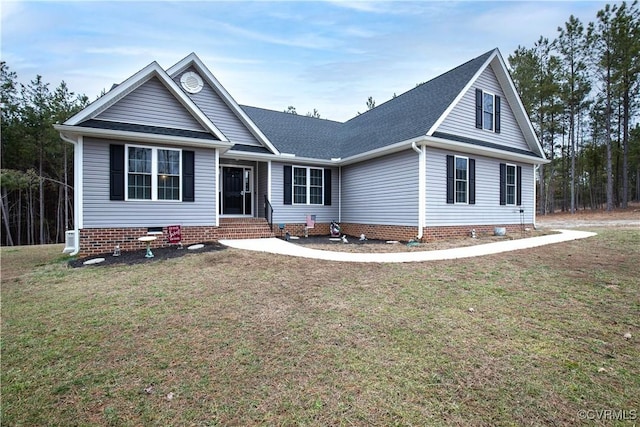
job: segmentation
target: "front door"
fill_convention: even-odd
[[[244,167],[225,167],[222,167],[222,215],[252,215],[252,168]]]

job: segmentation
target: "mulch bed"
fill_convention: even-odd
[[[154,248],[152,251],[155,257],[151,258],[145,258],[146,249],[131,251],[122,251],[119,256],[115,256],[111,253],[100,254],[82,258],[70,260],[68,264],[72,268],[98,266],[119,265],[126,265],[143,264],[180,257],[191,254],[220,251],[228,248],[217,242],[204,242],[202,248],[194,250],[188,250],[186,245],[181,250],[176,247]],[[82,264],[88,260],[97,258],[104,258],[104,261],[96,264],[88,265]]]

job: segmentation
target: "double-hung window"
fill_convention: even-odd
[[[323,179],[324,175],[324,170],[320,168],[302,167],[293,166],[293,204],[308,204],[323,205],[324,185]]]
[[[126,178],[127,200],[181,200],[181,150],[134,146],[128,145],[126,149]]]
[[[508,164],[506,166],[506,205],[516,205],[516,166]]]
[[[456,203],[468,203],[468,158],[455,156],[455,199]]]
[[[476,107],[475,124],[476,128],[486,130],[497,133],[500,133],[501,123],[501,97],[497,95],[484,91],[480,89],[476,89]]]
[[[500,177],[500,205],[509,205],[513,206],[518,205],[518,206],[522,205],[522,167],[510,164],[500,163],[500,167],[499,171]]]

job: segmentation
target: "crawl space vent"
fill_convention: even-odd
[[[184,73],[181,77],[180,81],[183,88],[188,92],[193,94],[197,93],[201,91],[203,87],[203,81],[201,77],[194,72],[191,71]]]

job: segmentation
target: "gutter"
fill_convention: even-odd
[[[418,154],[419,164],[419,185],[418,192],[419,190],[418,204],[419,202],[418,211],[418,235],[416,236],[418,240],[422,239],[423,237],[424,226],[426,217],[426,205],[425,207],[426,199],[426,166],[425,162],[426,154],[426,147],[422,144],[419,148],[414,140],[411,144],[411,148]]]
[[[82,196],[76,197],[78,192],[82,193],[82,186],[77,186],[76,180],[81,181],[77,176],[82,173],[82,165],[81,154],[80,152],[82,148],[79,140],[74,140],[65,135],[62,131],[59,134],[63,141],[70,143],[74,146],[74,230],[74,245],[73,250],[68,256],[74,256],[78,254],[80,250],[79,239],[79,222],[81,217],[80,214],[82,200]],[[65,242],[66,240],[66,233],[65,235]]]

